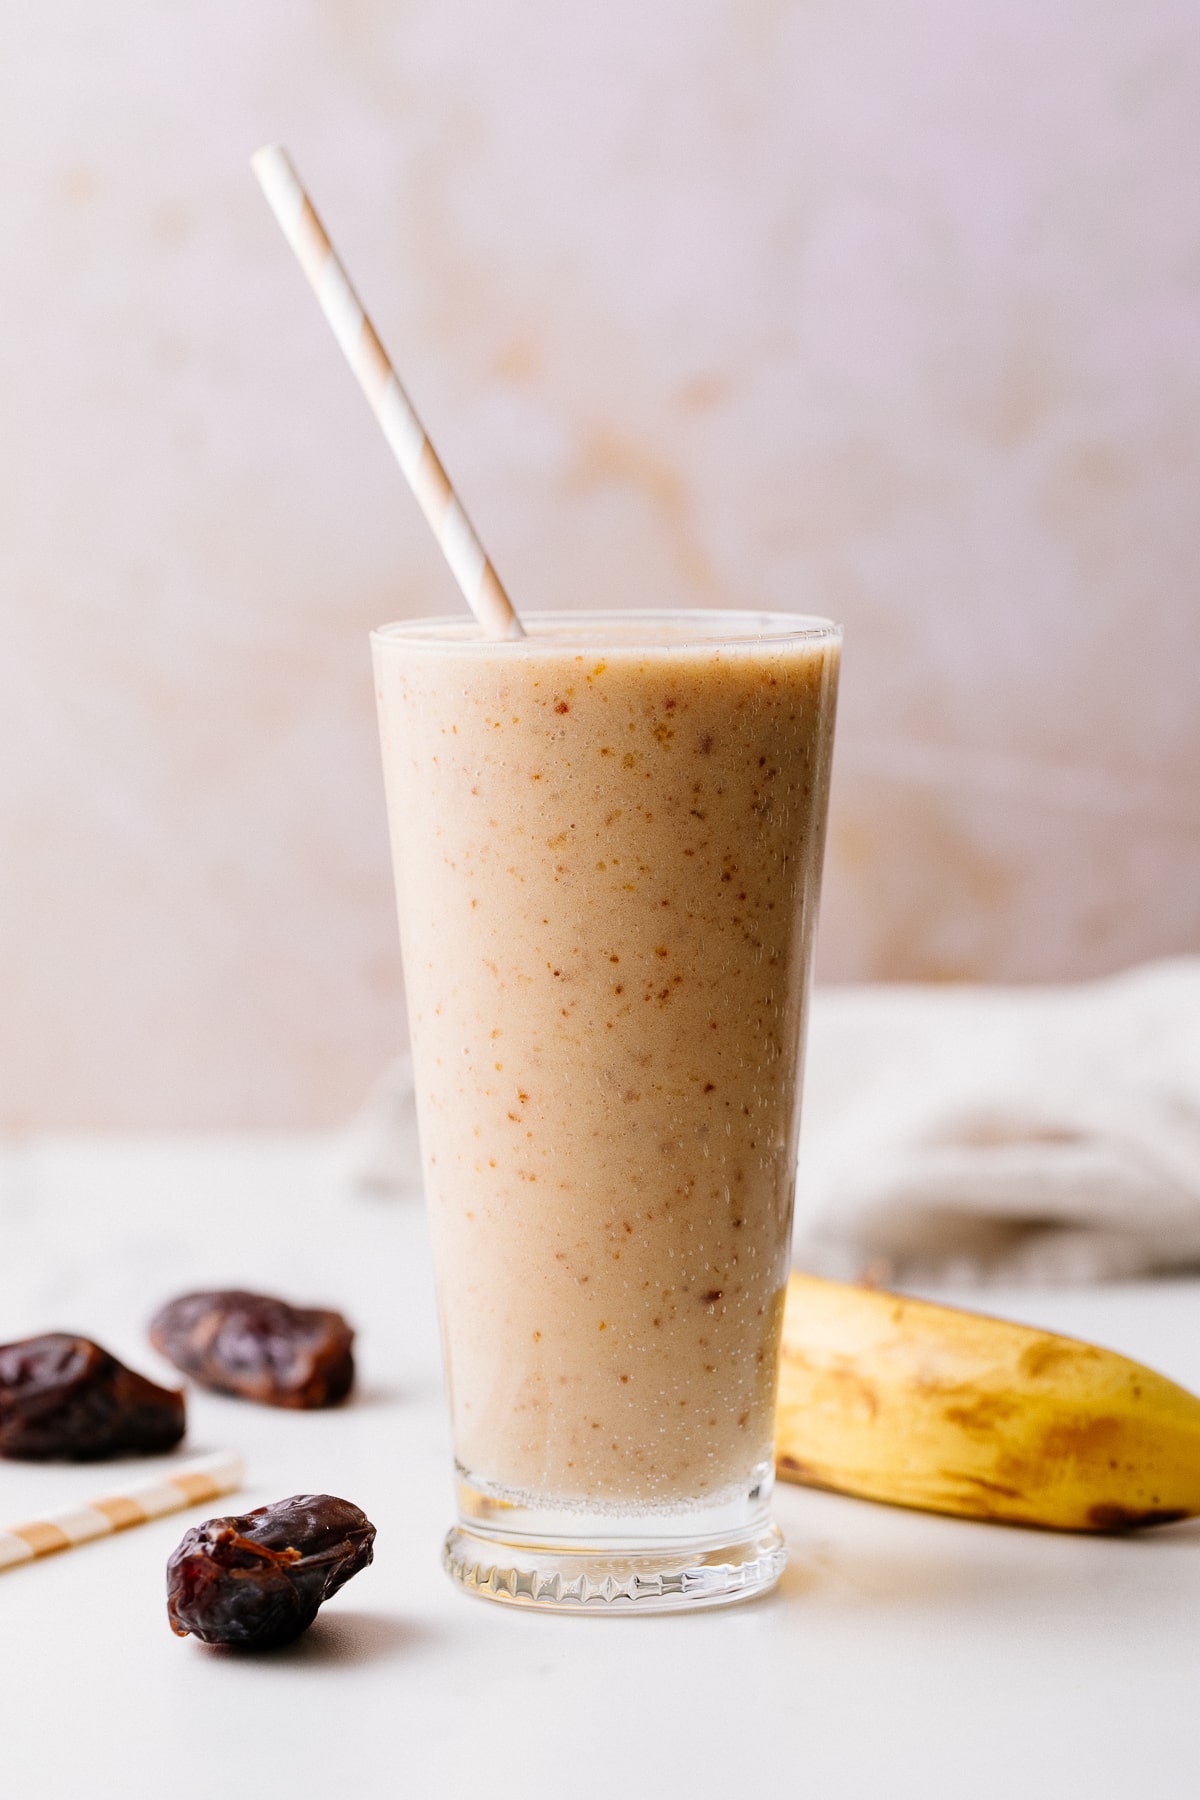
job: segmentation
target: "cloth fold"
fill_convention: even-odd
[[[893,1282],[1087,1282],[1200,1266],[1200,963],[1200,957],[1158,962],[1106,980],[1060,987],[932,987],[889,985],[818,989],[813,998],[797,1191],[796,1262],[825,1273]],[[403,1060],[387,1073],[353,1125],[347,1151],[351,1171],[363,1186],[385,1191],[420,1188],[410,1066]]]

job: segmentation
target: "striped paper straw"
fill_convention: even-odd
[[[96,1499],[85,1506],[60,1509],[23,1523],[0,1529],[0,1571],[106,1536],[237,1490],[243,1484],[242,1458],[231,1452],[220,1452],[182,1465],[158,1481]]]
[[[518,616],[485,552],[309,198],[282,146],[272,144],[257,151],[250,162],[282,231],[305,272],[327,320],[367,398],[470,607],[486,633],[493,638],[521,638],[524,634]]]

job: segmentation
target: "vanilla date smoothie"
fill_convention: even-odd
[[[823,847],[840,637],[825,621],[790,616],[702,612],[533,615],[524,641],[486,641],[473,624],[431,620],[384,628],[372,640],[427,1193],[460,1484],[461,1526],[448,1553],[450,1570],[473,1588],[542,1605],[715,1603],[770,1585],[783,1561],[768,1518],[776,1370],[791,1221],[803,1028]]]

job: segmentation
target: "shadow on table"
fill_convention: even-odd
[[[261,1659],[273,1666],[358,1666],[401,1659],[427,1646],[432,1634],[427,1626],[402,1616],[339,1608],[322,1614],[296,1642],[273,1651],[261,1653]]]
[[[898,1512],[890,1522],[885,1514],[867,1533],[852,1531],[837,1540],[826,1534],[791,1538],[791,1556],[777,1589],[761,1602],[767,1607],[838,1603],[884,1609],[957,1610],[965,1603],[1000,1611],[1086,1609],[1105,1581],[1145,1588],[1161,1602],[1163,1580],[1173,1587],[1193,1567],[1200,1542],[1200,1518],[1129,1534],[1064,1533]]]

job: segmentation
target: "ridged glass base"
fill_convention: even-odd
[[[768,1519],[751,1535],[643,1547],[620,1541],[593,1548],[559,1542],[516,1544],[457,1525],[447,1536],[443,1553],[444,1568],[466,1591],[493,1600],[537,1610],[589,1614],[650,1613],[708,1608],[734,1603],[767,1591],[777,1583],[787,1559],[782,1535]]]

